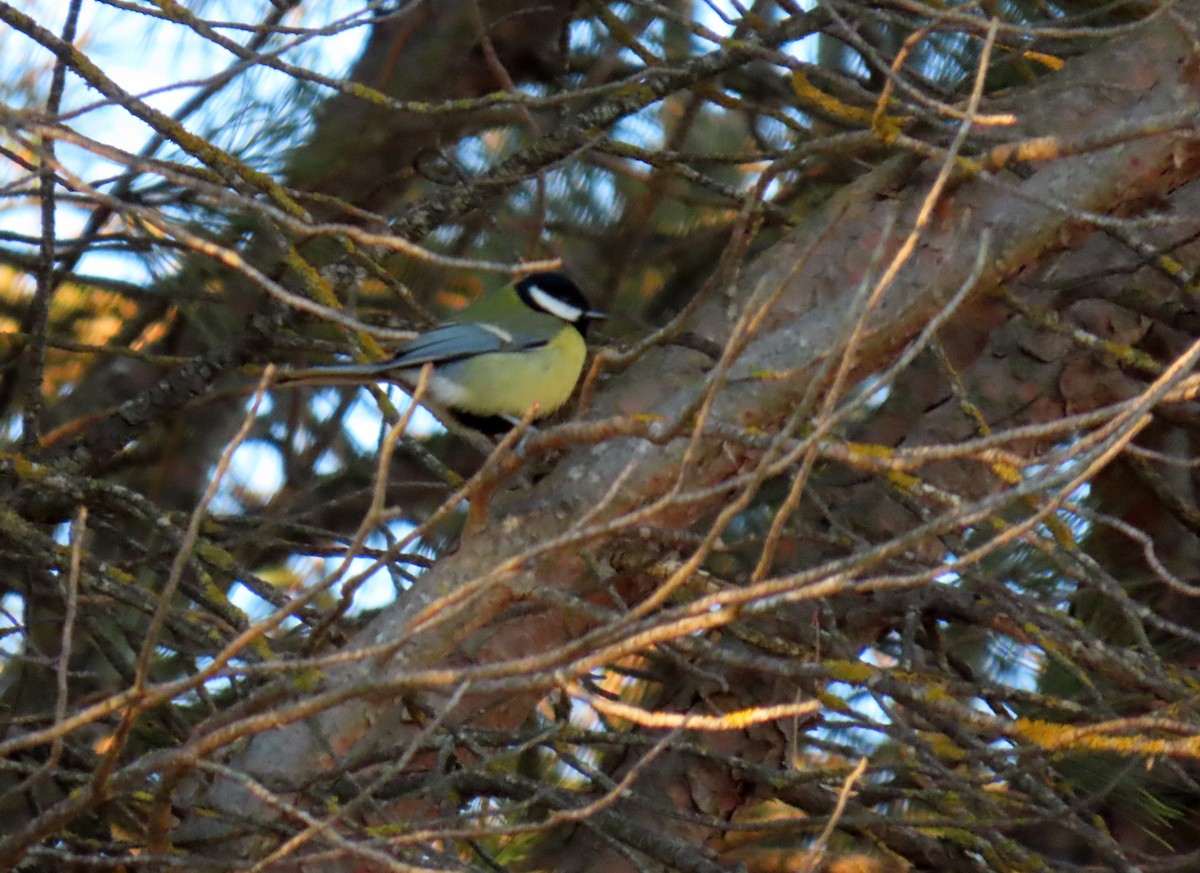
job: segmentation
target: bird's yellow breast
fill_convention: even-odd
[[[537,403],[539,417],[553,413],[569,399],[579,379],[586,354],[586,343],[575,328],[562,329],[545,347],[508,353],[491,353],[485,356],[436,367],[429,388],[434,398],[447,405],[475,415],[522,417]],[[463,387],[464,378],[470,385],[470,391]]]

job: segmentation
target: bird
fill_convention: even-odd
[[[427,385],[427,397],[453,412],[465,424],[494,434],[508,428],[531,412],[534,419],[549,415],[565,405],[580,378],[586,355],[586,334],[591,321],[606,318],[605,313],[592,309],[586,297],[573,280],[561,272],[535,272],[481,297],[454,317],[402,344],[384,361],[335,365],[305,371],[305,375],[340,379],[377,379],[414,387],[425,364],[433,365]]]

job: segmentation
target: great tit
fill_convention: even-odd
[[[535,417],[548,416],[568,400],[581,374],[586,352],[584,340],[590,320],[604,318],[604,313],[591,309],[583,293],[569,277],[557,272],[534,273],[477,300],[452,319],[401,345],[389,359],[375,363],[342,365],[320,368],[308,372],[343,378],[378,378],[413,387],[424,364],[434,365],[426,391],[434,401],[460,414],[476,427],[496,431],[496,419],[512,424],[536,405]]]

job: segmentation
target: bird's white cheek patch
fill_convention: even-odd
[[[582,310],[546,292],[538,286],[534,285],[529,288],[529,297],[538,307],[564,321],[571,323],[578,321],[583,315]]]

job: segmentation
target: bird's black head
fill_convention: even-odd
[[[516,291],[523,302],[532,309],[550,314],[574,326],[585,337],[590,320],[605,317],[603,313],[591,309],[585,295],[570,278],[560,272],[540,272],[524,277],[515,284]]]

